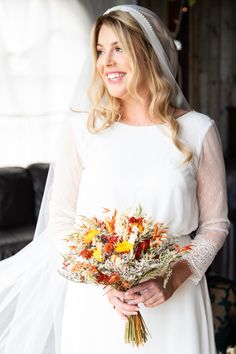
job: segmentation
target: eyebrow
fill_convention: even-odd
[[[118,44],[118,41],[116,41],[114,42],[111,43],[112,46]],[[99,46],[103,47],[103,45],[99,43],[97,43],[97,46]]]

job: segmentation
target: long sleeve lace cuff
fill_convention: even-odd
[[[198,284],[204,274],[214,259],[220,248],[221,248],[228,233],[228,222],[224,222],[225,230],[220,233],[211,239],[206,237],[206,234],[198,234],[195,238],[192,243],[192,251],[183,257],[188,263],[192,272],[192,274],[190,277],[194,284]]]
[[[188,262],[191,268],[192,272],[191,280],[196,284],[199,282],[219,250],[222,246],[228,233],[230,223],[227,216],[228,212],[225,170],[221,141],[214,121],[213,121],[203,140],[201,154],[197,174],[197,194],[199,210],[199,225],[194,239],[192,243],[193,245],[192,250],[184,257]]]

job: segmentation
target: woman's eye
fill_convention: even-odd
[[[123,52],[123,49],[119,47],[116,47],[115,50],[117,52]]]
[[[102,50],[97,50],[97,57],[98,57],[104,52]]]

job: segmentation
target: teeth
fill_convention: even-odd
[[[112,73],[107,75],[108,77],[108,79],[114,79],[120,77],[122,77],[126,75],[125,73]]]

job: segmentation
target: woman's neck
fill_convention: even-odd
[[[137,125],[148,124],[152,123],[152,122],[149,115],[147,102],[138,102],[135,100],[130,100],[127,102],[123,102],[122,114],[121,121],[132,124]]]
[[[122,112],[121,121],[135,125],[143,125],[153,123],[150,118],[149,111],[149,105],[148,100],[144,100],[144,102],[139,102],[135,100],[131,100],[123,102],[122,107]],[[187,112],[186,110],[181,109],[171,106],[170,108],[172,112],[177,118]],[[158,120],[154,122],[158,124]],[[159,123],[162,123],[161,119]]]

